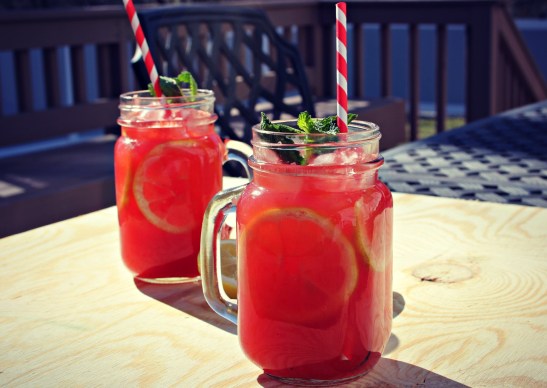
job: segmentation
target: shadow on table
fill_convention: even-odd
[[[237,327],[214,312],[207,303],[203,295],[201,284],[199,281],[179,284],[154,284],[148,283],[135,279],[134,282],[139,291],[148,296],[186,313],[225,331],[233,334],[237,334]]]
[[[464,388],[468,386],[442,376],[423,368],[403,362],[386,358],[381,358],[373,370],[366,375],[358,379],[342,385],[346,387],[409,387],[413,386],[428,387],[459,388]],[[269,377],[265,374],[261,374],[256,381],[263,387],[269,388],[284,387],[290,387]]]
[[[401,294],[397,292],[393,292],[393,318],[395,318],[404,310],[405,304],[406,303],[404,298]]]
[[[148,296],[197,318],[232,334],[237,334],[237,327],[214,312],[207,303],[204,297],[200,281],[178,284],[153,284],[134,279],[135,284],[138,290]],[[393,292],[393,315],[395,319],[404,309],[405,301],[401,294]],[[386,354],[395,349],[398,345],[398,340],[393,334],[386,346]]]

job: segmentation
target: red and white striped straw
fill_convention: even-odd
[[[133,0],[123,0],[124,5],[138,45],[141,51],[151,82],[153,85],[157,97],[162,97],[162,92],[160,87],[159,76],[152,57],[139,20],[134,5]]]
[[[345,134],[348,130],[347,123],[348,104],[347,89],[347,39],[346,16],[346,2],[340,2],[336,4],[336,47],[337,53],[336,57],[337,75],[337,124],[341,132]]]

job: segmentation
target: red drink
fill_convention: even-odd
[[[238,322],[240,343],[247,356],[267,373],[277,377],[306,379],[337,380],[355,376],[369,370],[378,360],[390,334],[392,310],[391,281],[391,259],[386,251],[390,245],[392,198],[386,187],[376,179],[375,172],[370,172],[352,182],[339,178],[298,175],[296,166],[292,175],[285,167],[283,175],[271,168],[264,172],[264,165],[261,171],[255,167],[254,179],[242,196],[238,204]]]
[[[161,282],[195,278],[199,275],[197,265],[202,217],[208,202],[222,187],[222,167],[225,151],[222,141],[214,131],[215,115],[211,113],[214,99],[211,93],[201,97],[203,101],[189,103],[171,98],[168,106],[157,98],[138,98],[128,93],[125,102],[122,95],[121,115],[119,123],[122,127],[122,135],[117,142],[115,150],[115,166],[116,192],[121,239],[122,256],[125,264],[135,276],[144,280]]]
[[[234,191],[232,197],[225,192],[215,196],[209,208],[213,215],[217,209],[226,210],[226,204],[234,201],[233,197],[241,194],[237,204],[237,251],[238,265],[237,320],[240,344],[247,357],[270,375],[286,382],[301,384],[330,384],[351,380],[368,372],[379,360],[390,335],[392,318],[392,197],[390,191],[378,178],[378,169],[384,163],[378,151],[379,130],[374,124],[359,122],[350,124],[349,134],[299,134],[266,132],[254,127],[253,152],[249,165],[255,170],[253,180],[244,190]],[[215,300],[210,279],[204,278],[203,286],[206,299],[217,312],[233,321],[233,307],[224,301],[225,308]],[[202,268],[210,268],[209,252],[203,252]],[[208,224],[215,218],[208,216]]]

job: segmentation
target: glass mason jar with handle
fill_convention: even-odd
[[[321,385],[347,381],[367,373],[378,361],[390,335],[392,318],[392,197],[390,191],[378,178],[378,170],[383,163],[379,150],[380,129],[373,123],[355,121],[350,124],[348,133],[333,134],[296,134],[263,131],[258,125],[253,128],[253,155],[248,161],[255,175],[249,184],[218,193],[209,204],[203,223],[200,261],[205,299],[216,312],[237,324],[240,344],[247,357],[271,376],[289,383]],[[237,266],[237,300],[229,299],[219,286],[217,247],[223,220],[236,207]]]
[[[136,278],[150,282],[182,282],[196,279],[199,275],[197,262],[203,214],[209,201],[222,187],[222,163],[229,158],[239,160],[249,171],[245,160],[230,151],[230,141],[226,145],[214,131],[216,116],[213,112],[214,94],[209,90],[198,90],[197,95],[191,96],[188,90],[185,96],[164,98],[150,97],[148,91],[129,92],[120,96],[120,116],[118,120],[122,133],[115,146],[115,175],[116,195],[123,262]]]

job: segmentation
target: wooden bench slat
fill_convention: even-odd
[[[32,80],[30,64],[30,55],[28,51],[18,50],[14,52],[17,91],[16,89],[19,112],[29,112],[33,110],[33,95]]]
[[[89,44],[114,43],[122,39],[132,40],[133,34],[123,8],[106,10],[97,9],[68,11],[64,10],[46,10],[17,12],[13,11],[0,13],[0,36],[6,36],[10,39],[0,39],[0,50],[10,51],[15,50],[26,50],[39,47],[48,47],[69,46]]]
[[[113,151],[114,145],[114,136],[105,136],[99,141],[92,141],[72,146],[34,153],[30,158],[26,155],[4,159],[0,159],[0,183],[18,189],[7,193],[0,192],[0,212],[2,221],[0,225],[0,238],[5,236],[107,207],[115,204]]]
[[[445,130],[446,122],[447,89],[447,26],[444,24],[437,24],[437,51],[436,66],[437,70],[436,75],[436,124],[437,132],[441,132]]]
[[[364,84],[365,64],[363,56],[364,56],[364,24],[360,23],[356,23],[353,28],[353,36],[354,46],[362,48],[360,50],[354,53],[353,62],[353,72],[355,80],[347,86],[349,87],[351,84],[355,85],[353,96],[355,98],[364,98],[365,96]]]
[[[392,73],[391,60],[391,32],[390,25],[386,23],[382,23],[380,29],[380,40],[381,50],[380,54],[381,60],[381,95],[384,97],[391,96],[392,90],[392,78],[391,71]]]
[[[46,96],[47,101],[45,106],[52,108],[61,106],[61,95],[60,88],[61,82],[59,73],[60,69],[59,68],[58,51],[54,48],[47,48],[43,50],[44,61],[44,65]]]
[[[81,103],[85,103],[87,100],[87,85],[86,81],[88,76],[88,72],[86,70],[86,65],[85,61],[84,48],[81,46],[73,46],[70,51],[71,61],[72,81],[72,85],[74,101],[76,104]]]
[[[119,114],[118,104],[118,100],[98,100],[96,102],[52,109],[0,117],[0,126],[2,129],[2,136],[0,136],[0,146],[9,146],[29,142],[44,140],[77,132],[82,132],[102,128],[108,123],[114,125]],[[83,116],[86,119],[82,122]],[[62,118],[62,123],[58,122]]]
[[[409,72],[410,86],[409,111],[410,133],[410,141],[417,140],[419,116],[419,97],[420,93],[419,88],[420,69],[419,64],[420,60],[419,55],[419,29],[417,24],[411,24],[409,27]]]
[[[116,54],[115,69],[114,74],[118,74],[120,75],[117,79],[112,81],[113,89],[113,94],[110,95],[110,97],[116,98],[122,93],[131,90],[129,82],[134,76],[133,70],[127,65],[130,61],[130,53],[128,43],[122,39],[115,45],[112,46]],[[102,76],[103,74],[99,75]]]

